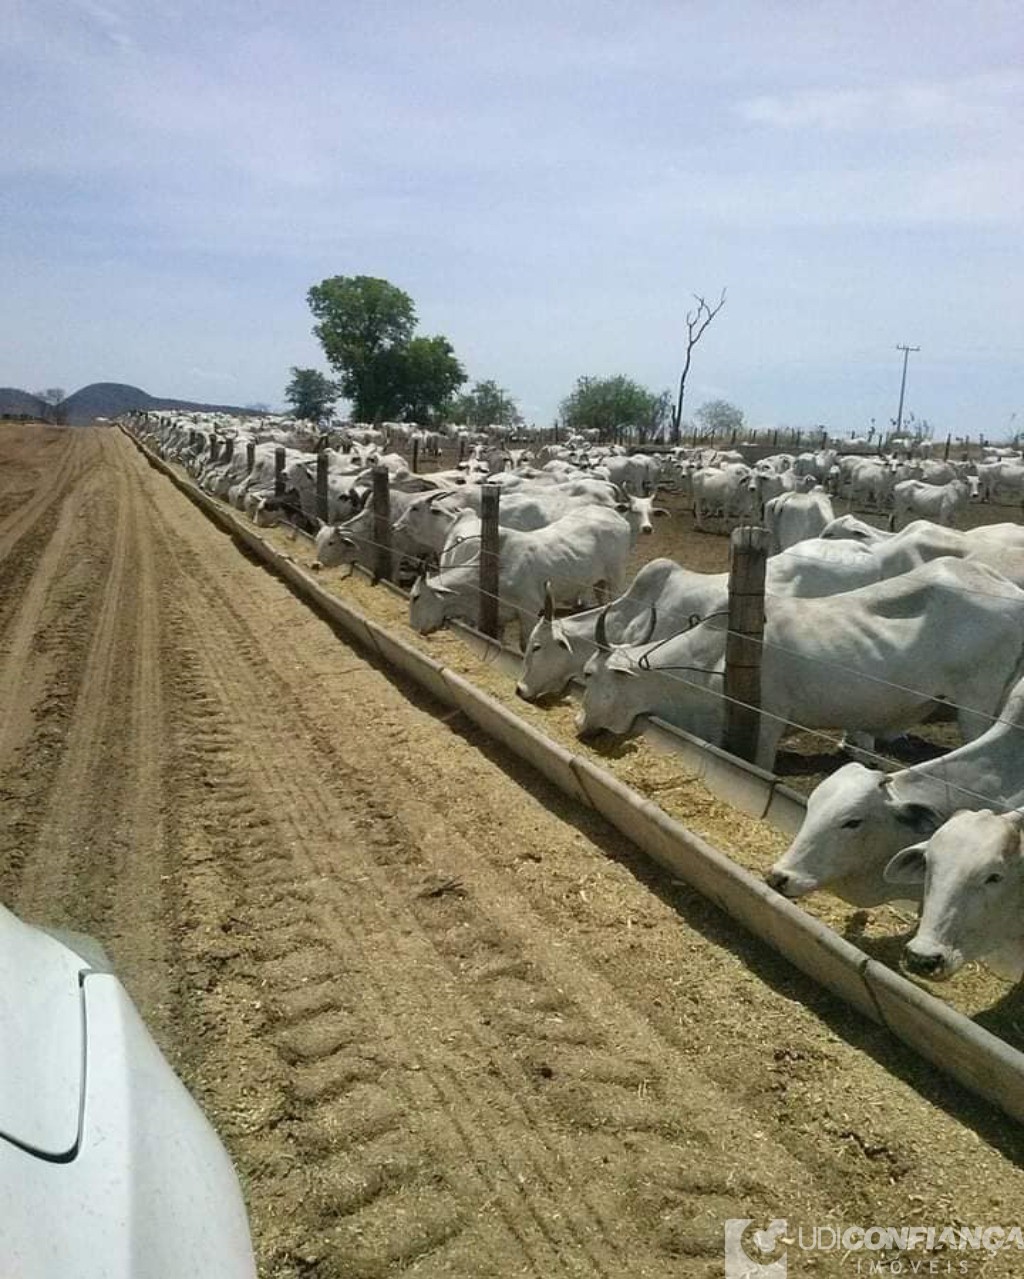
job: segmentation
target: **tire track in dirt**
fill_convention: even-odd
[[[59,502],[63,502],[67,492],[81,467],[81,455],[85,448],[79,435],[69,429],[66,436],[66,443],[56,470],[51,474],[44,476],[31,497],[0,522],[0,563],[10,556],[22,538]]]
[[[114,704],[114,676],[124,656],[123,643],[117,643],[118,630],[132,614],[126,598],[129,588],[130,516],[131,504],[124,456],[109,432],[95,440],[107,465],[103,473],[112,483],[112,491],[104,490],[104,500],[114,510],[114,524],[107,570],[78,688],[75,695],[63,753],[50,790],[49,806],[35,833],[35,848],[27,854],[16,896],[17,911],[33,919],[54,900],[63,900],[75,926],[83,927],[95,914],[93,904],[72,888],[76,878],[96,898],[109,880],[114,858],[101,856],[89,861],[82,856],[81,835],[83,802],[108,802],[112,810],[116,805],[115,791],[124,785],[123,769],[110,768],[109,750],[103,750],[104,736],[110,732],[112,741],[123,742],[123,718]],[[118,687],[119,697],[124,693],[123,682]],[[98,774],[105,762],[104,777]]]
[[[104,920],[104,934],[117,971],[129,975],[124,979],[135,1001],[149,1011],[149,1026],[162,1044],[171,1045],[179,1012],[177,931],[176,919],[179,888],[175,853],[167,837],[165,810],[168,803],[167,773],[175,770],[174,754],[168,750],[170,729],[164,678],[177,660],[176,635],[168,625],[166,591],[167,554],[153,536],[147,499],[129,466],[124,498],[127,504],[127,537],[130,544],[130,594],[123,595],[118,643],[121,653],[117,692],[105,709],[110,731],[123,735],[121,791],[117,820],[110,823],[109,874],[97,877],[106,896],[102,911],[97,903],[93,913]]]
[[[42,670],[31,671],[29,659],[58,575],[58,567],[66,553],[71,534],[76,522],[76,505],[68,499],[62,506],[53,531],[38,562],[28,588],[8,625],[0,635],[2,646],[0,650],[0,771],[4,768],[19,738],[32,723],[32,712],[40,690]]]
[[[404,1005],[403,1021],[431,1018],[441,1039],[465,1038],[468,1028],[437,1002],[436,988],[445,984],[427,952],[394,927],[395,902],[380,903],[377,883],[369,894],[350,880],[341,895],[330,871],[338,842],[353,852],[359,841],[347,814],[322,787],[256,756],[249,761],[259,793],[271,801],[272,816],[297,865],[287,860],[286,882],[307,880],[311,873],[319,876],[319,929],[342,956],[360,956],[364,937],[394,932],[395,954],[390,963],[380,957],[365,968],[359,1003],[369,1010],[347,1009],[335,1040],[332,1013],[321,1013],[319,1026],[290,1029],[280,1047],[295,1071],[297,1096],[309,1103],[336,1099],[347,1082],[370,1082],[380,1065],[358,1054],[353,1062],[349,1045],[374,1042],[374,1025],[387,1025],[397,1005]],[[509,1134],[490,1127],[487,1118],[496,1103],[496,1082],[486,1078],[474,1087],[467,1076],[461,1080],[421,1051],[430,1036],[421,1024],[416,1041],[392,1046],[386,1060],[413,1057],[402,1087],[407,1113],[430,1112],[433,1143],[445,1145],[438,1168],[461,1168],[461,1211],[434,1206],[449,1222],[437,1238],[412,1239],[402,1254],[416,1255],[449,1240],[457,1221],[488,1201],[500,1217],[509,1237],[499,1251],[505,1255],[514,1241],[535,1274],[567,1273],[565,1257],[576,1253],[577,1265],[590,1255],[586,1272],[598,1274],[616,1273],[622,1260],[595,1219],[581,1229],[573,1224],[579,1208],[574,1198],[561,1200],[557,1179],[544,1175],[543,1155],[526,1155],[535,1136],[523,1127]],[[223,698],[218,715],[245,742],[261,741],[274,732],[280,741],[286,709],[268,697],[262,657],[250,635],[238,627],[206,585],[190,602],[195,622],[207,620],[200,648]],[[374,1193],[369,1203],[359,1195],[350,1207],[359,1214],[346,1247],[353,1248],[368,1228],[366,1218],[390,1213]],[[187,578],[194,587],[202,582],[201,566],[190,563]],[[409,1184],[400,1178],[388,1198],[409,1195]],[[524,1165],[543,1185],[525,1187]],[[497,1104],[506,1115],[515,1107],[503,1096]],[[273,866],[269,878],[275,883],[284,867]],[[330,1181],[345,1181],[341,1172]],[[310,748],[299,740],[291,746]]]
[[[54,784],[81,685],[98,604],[95,576],[106,567],[106,540],[110,514],[95,459],[100,449],[95,439],[86,439],[80,449],[80,462],[50,531],[37,522],[30,537],[23,538],[14,576],[23,578],[21,594],[12,586],[6,628],[2,633],[3,677],[0,686],[0,740],[0,890],[8,903],[14,900],[21,869],[34,846],[36,834]]]

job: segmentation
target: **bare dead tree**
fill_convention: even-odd
[[[712,321],[725,304],[727,290],[723,287],[718,303],[711,308],[702,295],[693,295],[697,304],[695,309],[686,314],[687,335],[685,359],[680,379],[677,401],[672,421],[672,442],[678,444],[680,440],[683,402],[686,381],[690,368],[693,350]]]

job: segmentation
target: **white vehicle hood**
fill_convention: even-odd
[[[0,1135],[32,1152],[54,1159],[71,1158],[79,1140],[84,1080],[85,1042],[80,973],[88,967],[84,960],[53,937],[22,922],[9,911],[0,906]]]
[[[27,1279],[138,1279],[139,1275],[173,1279],[255,1279],[245,1207],[231,1161],[207,1120],[166,1062],[117,978],[84,956],[90,952],[75,939],[68,944],[28,926],[0,906],[0,1274]]]

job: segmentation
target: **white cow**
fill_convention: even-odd
[[[958,517],[966,508],[970,499],[970,486],[963,480],[955,479],[943,485],[939,485],[917,480],[907,480],[896,484],[893,493],[893,510],[890,520],[890,529],[896,529],[916,517],[926,518],[946,527],[954,527]]]
[[[983,959],[1006,976],[1019,980],[1024,970],[1024,851],[1021,844],[1024,815],[1018,811],[999,813],[986,809],[957,812],[927,839],[901,850],[883,872],[887,883],[924,895],[916,934],[904,947],[904,963],[911,972],[934,981],[949,978],[968,961]]]
[[[377,543],[374,535],[375,515],[372,493],[358,514],[339,524],[324,524],[315,536],[316,560],[323,568],[356,563],[371,569],[377,562]],[[389,501],[392,537],[393,568],[396,573],[405,561],[416,563],[419,557],[419,549],[396,527],[406,506],[419,496],[393,490],[389,495]]]
[[[545,604],[547,582],[556,601],[572,604],[593,595],[599,585],[612,594],[622,593],[630,547],[630,528],[626,520],[615,511],[598,506],[572,511],[545,528],[529,532],[503,528],[499,529],[499,625],[516,618],[522,648]],[[479,564],[471,562],[444,571],[432,577],[418,577],[411,594],[410,625],[424,635],[439,629],[446,619],[454,617],[476,623],[479,611]]]
[[[831,500],[823,488],[815,487],[809,491],[785,493],[771,499],[765,504],[764,522],[770,534],[772,551],[777,552],[788,548],[805,539],[818,537],[835,518]]]
[[[1006,460],[997,462],[979,465],[978,471],[980,484],[979,493],[982,501],[1020,504],[1024,499],[1024,464],[1014,460]]]
[[[694,471],[691,480],[696,528],[705,531],[707,519],[741,518],[751,510],[751,495],[749,491],[749,468],[741,464],[730,464],[724,468],[710,468]]]
[[[1000,711],[1000,716],[980,737],[943,756],[890,774],[854,762],[846,765],[820,783],[809,798],[806,816],[796,839],[768,875],[769,884],[787,897],[796,898],[824,888],[854,905],[867,906],[915,895],[904,885],[898,889],[884,879],[885,866],[910,838],[930,836],[957,810],[996,804],[1010,809],[1024,805],[1024,679],[1019,679]]]
[[[988,567],[944,557],[904,575],[831,598],[813,600],[767,599],[762,671],[762,716],[756,763],[770,770],[786,724],[839,729],[889,737],[921,722],[939,701],[954,705],[965,741],[982,734],[1004,698],[1021,662],[1024,593]],[[584,738],[604,729],[617,734],[628,733],[637,715],[654,714],[715,744],[721,744],[724,721],[722,686],[726,632],[722,620],[712,619],[673,639],[647,648],[621,647],[592,659],[586,669],[586,691],[577,729]]]
[[[846,466],[844,473],[846,480],[845,488],[841,490],[850,501],[860,505],[874,505],[877,509],[888,505],[891,496],[894,479],[891,469],[881,458],[841,458],[840,467]]]
[[[703,574],[683,567],[664,557],[649,562],[638,572],[624,594],[607,606],[557,619],[548,603],[524,648],[524,661],[515,692],[529,702],[561,692],[572,679],[581,676],[588,660],[599,648],[598,632],[601,627],[605,638],[620,644],[641,644],[675,634],[727,605],[728,574]]]

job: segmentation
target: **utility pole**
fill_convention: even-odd
[[[910,352],[919,352],[921,347],[898,344],[896,349],[903,351],[904,355],[899,403],[896,427],[896,432],[898,436],[901,432],[905,389],[908,360]]]

